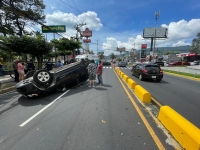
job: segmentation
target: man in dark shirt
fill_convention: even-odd
[[[2,74],[3,70],[3,66],[0,61],[0,76],[3,76],[3,72]]]
[[[19,82],[19,74],[17,70],[17,66],[18,60],[15,60],[12,65],[14,71],[15,77],[15,82]]]
[[[35,70],[35,68],[34,64],[32,60],[30,60],[27,64],[27,69],[28,71]]]
[[[50,58],[46,63],[45,65],[47,70],[49,71],[53,69],[54,64],[50,61]]]

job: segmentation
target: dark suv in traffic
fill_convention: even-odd
[[[52,69],[54,70],[49,71],[45,69],[42,69],[37,71],[33,73],[33,75],[28,78],[25,79],[15,85],[17,91],[21,94],[26,97],[30,97],[37,96],[44,94],[46,92],[56,89],[59,91],[66,87],[67,85],[72,84],[77,85],[82,82],[86,81],[88,79],[88,75],[87,66],[84,62],[76,62],[66,65],[62,65],[64,66],[57,68]]]
[[[163,76],[163,72],[160,67],[161,66],[159,66],[156,64],[155,64],[139,63],[132,67],[132,75],[136,76],[137,77],[141,80],[148,79],[154,79],[159,82],[162,80]]]

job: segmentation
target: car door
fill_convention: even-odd
[[[142,66],[140,65],[142,64],[137,64],[135,67],[135,75],[138,76],[140,75],[140,71]]]

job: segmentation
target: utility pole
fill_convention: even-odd
[[[98,43],[99,39],[95,39],[97,40],[97,56],[98,54]]]
[[[77,24],[73,27],[75,28],[77,32],[75,37],[76,41],[79,41],[79,39],[82,39],[82,35],[81,30],[80,28],[85,25],[87,24],[85,23],[80,23],[82,24]],[[73,58],[75,58],[75,54],[76,55],[74,51],[73,52]],[[80,34],[80,38],[79,36]]]
[[[154,45],[153,54],[153,58],[154,60],[155,51],[156,37],[156,29],[157,21],[159,17],[160,13],[160,11],[156,12],[155,13],[155,21],[156,19],[155,24],[155,28],[154,41]]]

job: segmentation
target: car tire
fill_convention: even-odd
[[[139,80],[141,80],[142,82],[143,78],[141,74],[139,76]]]
[[[31,70],[30,72],[29,70],[25,76],[25,79],[32,77],[36,71],[34,70]]]
[[[159,82],[163,79],[156,79],[157,82]]]
[[[49,85],[52,81],[53,77],[52,75],[48,70],[42,69],[43,70],[39,70],[34,73],[33,78],[35,82],[41,85],[46,85],[48,83]]]

